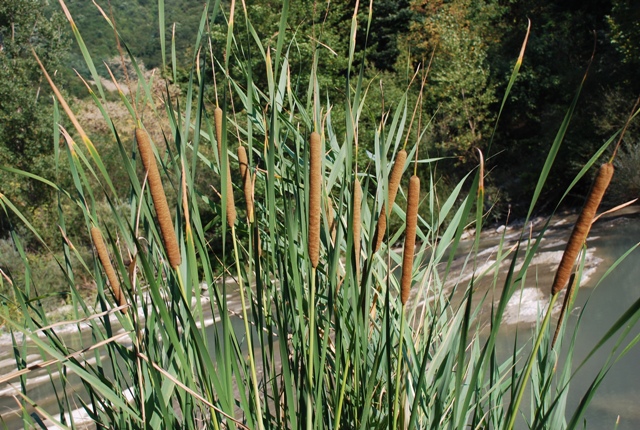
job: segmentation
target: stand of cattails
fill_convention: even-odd
[[[147,175],[147,179],[155,208],[158,222],[169,261],[172,268],[177,268],[181,263],[181,257],[176,235],[173,226],[166,198],[148,134],[144,129],[136,128],[135,134],[141,159]]]
[[[94,226],[90,231],[93,242],[100,261],[103,267],[113,293],[116,302],[119,307],[126,306],[126,300],[115,271],[111,263],[100,229]],[[126,308],[122,308],[121,311],[124,315],[126,312]]]
[[[403,259],[401,281],[401,302],[404,307],[409,297],[412,280],[412,273],[415,249],[417,222],[420,191],[420,178],[414,174],[410,179],[409,186],[407,210],[406,211],[406,233],[403,252]]]
[[[389,213],[393,207],[400,183],[405,163],[407,158],[407,151],[403,149],[396,154],[396,158],[389,177],[388,197]],[[373,253],[377,252],[380,248],[386,233],[387,223],[387,208],[384,202],[377,223],[373,244],[374,242]]]

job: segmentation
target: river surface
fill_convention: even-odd
[[[629,212],[622,216],[613,216],[599,221],[593,226],[589,240],[582,285],[568,320],[567,335],[573,333],[578,314],[585,309],[578,333],[574,361],[574,368],[582,361],[608,329],[640,296],[640,250],[636,250],[595,288],[607,269],[621,256],[640,241],[640,214]],[[523,288],[515,292],[505,314],[503,331],[496,347],[506,355],[512,352],[514,335],[518,333],[519,344],[530,343],[533,324],[547,305],[551,282],[575,217],[569,216],[553,220],[527,273],[527,280]],[[585,417],[589,429],[613,429],[619,418],[618,430],[640,429],[640,347],[635,347],[614,365],[593,399]],[[57,408],[52,385],[60,391],[61,383],[54,365],[50,375],[45,368],[28,374],[27,383],[29,396],[45,409],[54,412]],[[611,341],[582,368],[571,384],[567,410],[570,415],[604,363],[617,336]],[[489,268],[494,260],[498,244],[504,235],[506,249],[520,236],[522,226],[483,232],[478,259],[478,273],[484,267]],[[22,421],[16,413],[18,406],[15,396],[19,399],[20,380],[16,379],[0,385],[0,429],[3,421],[9,430],[22,429]],[[10,339],[5,336],[0,339],[0,377],[16,369]],[[462,269],[462,257],[454,262],[450,282],[460,281],[463,285],[469,273]],[[63,335],[65,341],[79,346],[90,342],[90,334],[87,330],[82,341],[76,330]],[[67,390],[83,391],[77,377],[70,375],[66,383]],[[532,230],[532,238],[541,226],[543,220],[537,220]],[[35,349],[27,361],[34,362],[40,358]],[[640,328],[635,326],[627,339],[640,334]],[[461,251],[471,248],[470,238],[460,247]],[[489,312],[492,301],[488,299],[485,312]],[[503,263],[498,270],[503,274],[507,267]],[[236,331],[243,332],[238,319]],[[212,323],[210,331],[212,336],[216,326]],[[486,278],[494,276],[489,272]]]

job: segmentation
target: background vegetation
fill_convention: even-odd
[[[640,6],[631,0],[573,2],[470,0],[435,1],[383,0],[374,2],[370,28],[358,27],[354,58],[363,61],[363,78],[369,95],[361,116],[359,158],[373,151],[375,129],[384,111],[396,106],[419,63],[430,70],[416,116],[424,123],[432,122],[420,145],[421,157],[444,157],[434,168],[442,197],[477,161],[474,148],[480,148],[487,155],[487,169],[495,171],[487,183],[487,207],[495,207],[490,216],[495,222],[524,215],[545,155],[576,88],[589,68],[574,117],[550,176],[553,186],[544,189],[539,212],[551,210],[572,178],[606,138],[622,125],[640,88],[635,74],[640,63]],[[57,3],[43,0],[7,0],[0,7],[0,165],[36,172],[69,186],[68,166],[61,164],[54,169],[54,151],[59,142],[52,142],[52,111],[51,94],[30,52],[34,48],[65,94],[69,95],[91,127],[96,144],[107,154],[118,154],[84,86],[75,73],[87,80],[93,79]],[[297,95],[306,94],[314,42],[321,41],[318,62],[324,73],[317,77],[323,96],[331,98],[334,118],[345,118],[350,20],[356,2],[320,3],[304,0],[291,3],[287,30],[296,34],[289,57],[296,79],[292,84]],[[189,80],[189,63],[203,5],[187,0],[165,0],[164,8],[165,59],[170,68],[154,72],[160,93],[168,84],[175,96],[184,91]],[[162,65],[157,1],[132,0],[97,3],[116,21],[123,46],[131,51],[148,71]],[[108,83],[111,73],[124,84],[114,32],[93,2],[74,0],[67,3],[76,25],[84,29],[84,42],[95,57],[98,74]],[[59,229],[54,221],[59,203],[49,187],[4,171],[0,173],[1,190],[19,206],[45,239],[56,239]],[[639,191],[637,126],[632,123],[617,161],[618,173],[608,197],[610,205],[637,196]],[[273,45],[278,37],[280,2],[251,2],[247,10],[253,29],[265,46]],[[529,18],[532,25],[527,55],[496,132],[492,133],[513,62]],[[229,3],[222,2],[214,20],[204,29],[211,38],[211,52],[220,59],[226,44]],[[266,70],[255,53],[244,52],[243,62],[230,62],[230,76],[239,77],[251,66],[253,80],[260,89],[267,86]],[[127,121],[127,112],[120,107],[114,87],[106,92],[112,116]],[[568,208],[579,206],[590,181],[583,181],[563,204]],[[49,259],[33,236],[27,240],[27,250],[41,260]],[[216,103],[211,76],[204,78],[208,107]],[[106,156],[107,167],[117,176],[125,175],[116,157]],[[0,239],[8,239],[10,217],[1,216]],[[246,29],[245,20],[236,20],[236,29],[246,41],[253,37]],[[417,102],[420,85],[413,83],[406,95],[410,103]],[[418,173],[425,181],[432,170],[419,169]],[[78,243],[88,245],[88,234],[82,233]],[[175,44],[176,64],[168,53]],[[208,223],[215,215],[202,213]],[[12,269],[8,258],[1,267]],[[49,241],[59,250],[60,240]],[[339,132],[345,122],[335,121]]]

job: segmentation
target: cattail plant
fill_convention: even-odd
[[[99,259],[104,269],[108,279],[116,302],[119,307],[126,306],[126,300],[115,271],[111,263],[100,229],[97,227],[93,226],[90,231]],[[126,308],[122,308],[121,311],[124,315],[126,312]]]
[[[566,247],[556,273],[552,287],[552,294],[554,295],[564,289],[571,275],[574,263],[588,235],[592,222],[605,192],[611,180],[614,173],[614,167],[612,163],[605,163],[600,168],[596,177],[593,187],[579,216]]]
[[[406,233],[403,252],[403,259],[401,281],[401,302],[404,307],[409,297],[412,279],[412,270],[414,257],[416,237],[417,221],[420,190],[420,178],[414,174],[410,179],[409,185],[408,200],[406,215]]]
[[[310,138],[310,164],[309,179],[310,183],[309,188],[309,220],[308,243],[308,252],[312,267],[317,268],[319,261],[320,233],[321,196],[322,174],[321,170],[322,156],[321,136],[316,132],[312,132]]]
[[[238,155],[240,174],[242,179],[244,195],[247,208],[247,217],[250,223],[254,223],[254,210],[252,186],[252,180],[249,168],[247,152],[243,145],[238,146]]]
[[[393,207],[400,183],[405,163],[407,158],[407,151],[403,149],[396,154],[396,158],[389,177],[388,198],[389,212]],[[373,252],[377,252],[380,248],[386,232],[387,224],[387,214],[386,203],[383,203],[382,209],[379,216],[376,227]]]
[[[164,243],[171,267],[175,269],[181,264],[181,257],[176,235],[173,227],[170,213],[159,172],[157,166],[149,137],[146,131],[140,128],[136,128],[135,135],[143,165],[147,174],[147,179],[151,193],[155,208],[157,217]]]

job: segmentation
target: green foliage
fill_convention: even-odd
[[[54,164],[52,158],[54,143],[51,138],[52,114],[51,91],[43,80],[38,66],[32,54],[32,48],[38,54],[47,68],[53,72],[59,70],[65,62],[65,54],[68,41],[63,30],[65,24],[59,13],[46,13],[47,2],[43,0],[7,0],[0,3],[0,166],[11,166],[15,168],[39,173],[48,177],[53,177]],[[14,175],[0,171],[0,181],[3,185],[3,191],[20,205],[29,207],[30,219],[35,212],[52,203],[53,195],[49,189],[36,181],[18,178]],[[8,230],[5,217],[0,217],[0,237],[5,236]]]
[[[146,68],[151,69],[161,66],[162,62],[159,39],[158,8],[157,2],[148,0],[111,0],[97,2],[107,16],[114,18],[122,46],[127,45]],[[101,13],[91,1],[79,0],[71,0],[66,3],[77,24],[91,30],[83,34],[84,41],[97,58],[108,59],[119,56],[114,32],[104,19]],[[195,40],[200,16],[203,10],[203,4],[186,0],[165,0],[165,32],[166,42],[170,46],[175,23],[176,47],[180,61],[193,55],[191,49]],[[70,61],[71,66],[79,71],[85,77],[89,76],[89,71],[78,49],[73,49]],[[98,61],[101,75],[108,78],[107,72]]]
[[[410,34],[406,42],[408,46],[407,54],[411,56],[414,63],[420,62],[427,68],[433,53],[433,61],[430,65],[425,101],[425,111],[435,115],[431,140],[433,144],[463,156],[473,146],[485,146],[495,119],[496,87],[492,74],[488,56],[489,51],[500,37],[499,24],[505,9],[494,1],[481,1],[456,0],[449,2],[427,2],[415,1],[413,5],[418,17],[412,25]]]
[[[616,49],[620,52],[625,63],[637,66],[640,62],[640,24],[640,5],[632,0],[612,0],[611,13],[606,16],[607,21],[611,28],[611,42]]]

